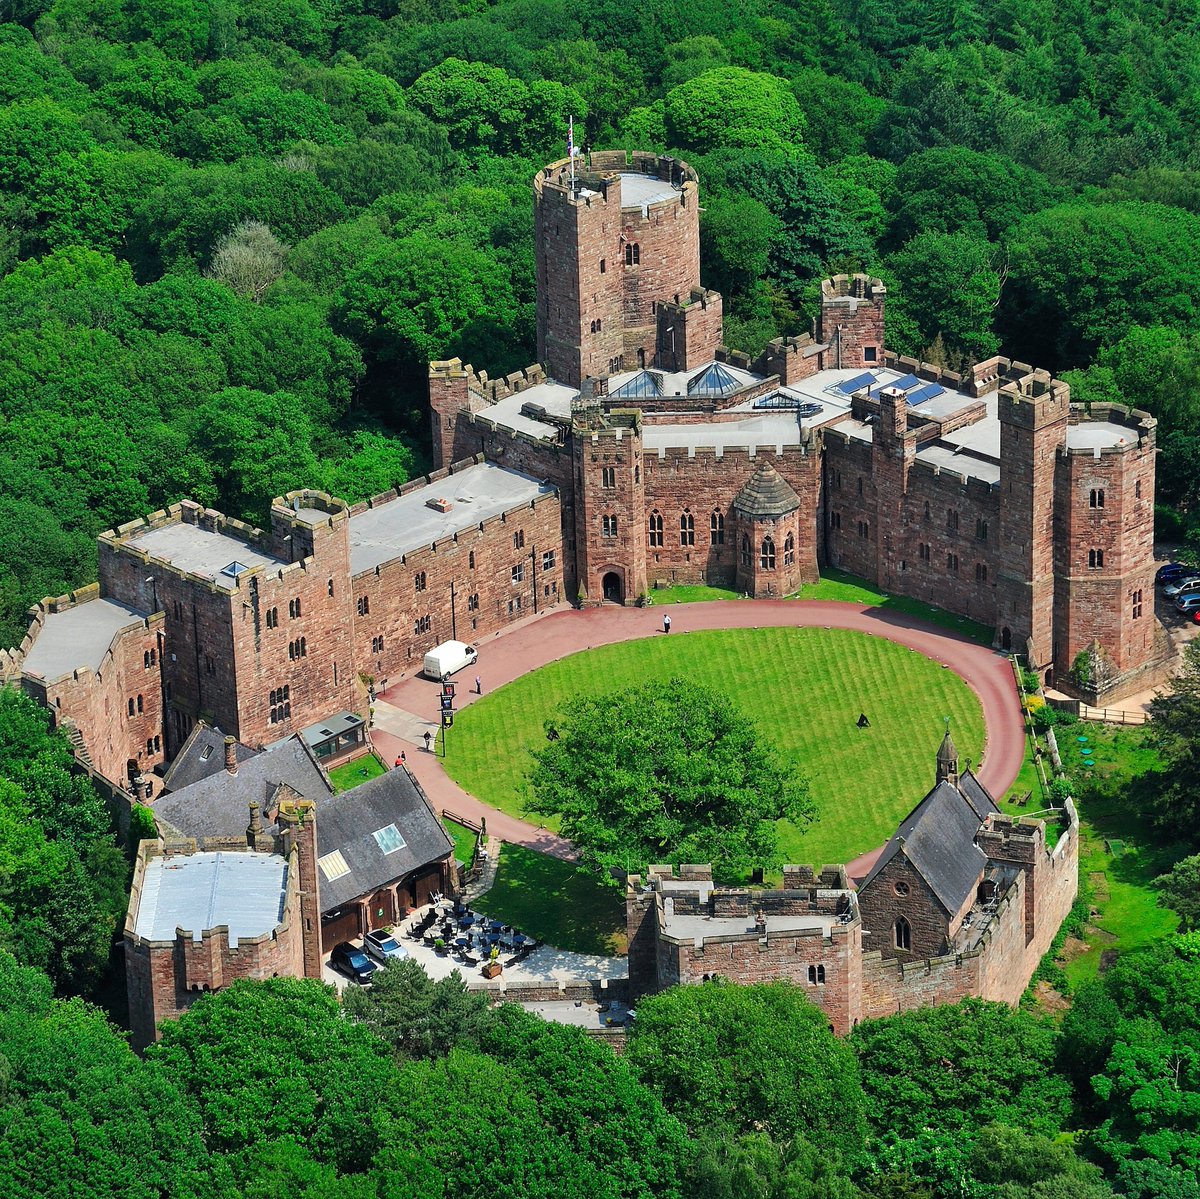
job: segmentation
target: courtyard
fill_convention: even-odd
[[[565,657],[472,701],[457,718],[443,767],[464,790],[511,816],[524,817],[529,753],[545,741],[544,725],[569,696],[623,688],[647,679],[685,678],[723,690],[809,783],[819,816],[807,830],[782,824],[780,845],[786,861],[817,864],[848,861],[880,845],[933,783],[933,760],[949,716],[961,754],[978,765],[986,741],[980,699],[954,670],[895,640],[844,629],[774,627],[653,635]],[[869,727],[857,727],[861,714],[868,715]]]

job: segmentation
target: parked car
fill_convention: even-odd
[[[1184,594],[1178,597],[1175,602],[1176,609],[1182,614],[1189,615],[1200,609],[1200,591],[1195,591]]]
[[[380,930],[367,932],[363,939],[364,948],[368,954],[382,964],[386,965],[389,960],[396,960],[409,957],[408,951],[400,945],[390,933]]]
[[[377,967],[370,959],[364,950],[350,942],[343,942],[336,945],[330,956],[330,966],[364,987],[370,984]]]
[[[1194,568],[1182,563],[1170,562],[1158,568],[1155,578],[1156,584],[1162,586],[1176,581],[1183,577],[1195,574]]]
[[[1163,594],[1168,598],[1174,598],[1181,594],[1187,593],[1194,590],[1200,590],[1200,575],[1189,575],[1166,585],[1163,589]]]

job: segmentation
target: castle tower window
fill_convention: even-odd
[[[768,536],[763,539],[760,549],[760,568],[767,570],[771,570],[775,569],[776,561],[776,555],[775,546],[772,538]]]
[[[414,574],[414,588],[417,593],[423,592],[427,586],[427,581],[426,572],[422,571]]]
[[[959,528],[959,514],[957,510],[951,509],[947,509],[947,529],[952,532],[957,532]]]
[[[627,243],[625,249],[625,261],[627,266],[637,265],[640,264],[640,244],[636,243]]]
[[[711,516],[710,521],[710,545],[720,545],[724,544],[724,517],[720,512],[714,511]]]
[[[927,522],[931,520],[931,508],[930,503],[927,499],[924,506],[924,520]]]
[[[479,606],[479,598],[478,593],[473,593],[468,598],[468,612],[474,612],[478,610]]]
[[[982,541],[986,541],[988,536],[988,521],[977,518],[976,525],[976,538]]]
[[[383,652],[384,646],[384,636],[377,636],[372,638],[372,654],[379,654]]]
[[[947,553],[947,571],[953,574],[957,574],[959,565],[958,556],[953,553]]]
[[[524,547],[524,535],[523,530],[519,530],[513,534],[513,545],[514,549],[519,549]]]
[[[1088,559],[1089,568],[1094,569],[1103,568],[1104,562],[1104,553],[1103,549],[1097,548],[1089,550]]]
[[[606,538],[615,538],[618,534],[618,519],[616,515],[604,515],[602,518],[602,536]]]
[[[266,628],[275,628],[278,624],[278,607],[273,607],[266,610],[265,619]]]
[[[615,467],[603,467],[601,472],[602,478],[602,486],[605,488],[615,488],[616,484],[615,471]]]
[[[369,597],[363,596],[357,599],[357,614],[361,617],[369,614]]]
[[[1131,593],[1132,613],[1132,619],[1140,619],[1142,615],[1143,599],[1143,594],[1141,589],[1137,589]]]
[[[1140,479],[1135,481],[1135,498],[1140,499],[1142,495],[1142,484]]]
[[[132,717],[135,713],[135,700],[131,697],[128,701],[128,716]]]
[[[793,533],[789,532],[785,540],[784,553],[784,563],[785,567],[793,566],[795,561],[795,545]]]
[[[1105,493],[1103,489],[1093,489],[1090,491],[1089,506],[1094,509],[1101,509],[1105,507]]]
[[[524,563],[518,563],[511,568],[511,582],[515,585],[524,581]]]
[[[599,263],[599,269],[601,274],[606,273],[606,260],[602,258]]]
[[[869,537],[869,522],[861,520],[858,521],[858,533],[861,538],[868,539]]]
[[[911,950],[911,928],[907,919],[902,916],[895,921],[894,930],[894,945],[896,949],[906,951]]]
[[[840,511],[831,511],[830,516],[830,527],[834,529],[840,530],[841,526],[841,515]]]
[[[863,479],[860,475],[857,480],[857,490],[860,497],[863,493],[864,487],[863,483]]]
[[[475,557],[475,553],[473,550],[469,552],[469,569],[475,569],[476,564]]]
[[[928,563],[931,559],[931,547],[929,543],[919,543],[919,557],[921,561]]]
[[[542,569],[544,573],[551,571],[556,567],[556,550],[543,551],[542,558]]]
[[[749,567],[751,564],[751,544],[748,535],[743,534],[741,544],[741,562],[744,567]]]
[[[419,635],[430,632],[431,626],[431,616],[427,614],[418,619],[414,624],[414,634]]]
[[[977,583],[986,583],[988,576],[988,569],[986,564],[977,562],[975,570],[976,578]]]
[[[686,512],[680,516],[680,546],[695,546],[694,518],[690,512]]]
[[[664,543],[663,519],[660,513],[655,511],[650,514],[648,525],[648,542],[651,547],[662,547]]]
[[[864,362],[869,363],[873,363],[877,361],[877,347],[873,346],[869,346],[863,348],[863,354]]]
[[[334,597],[334,581],[332,577],[328,579],[327,588],[327,593],[329,597]]]
[[[298,597],[289,601],[289,617],[293,619],[301,617],[301,599]]]

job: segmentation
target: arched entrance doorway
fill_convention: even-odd
[[[605,602],[624,604],[623,583],[618,573],[610,571],[603,576],[602,583],[602,592]]]
[[[1011,634],[1010,630],[1007,626],[1002,628],[1001,637],[1001,647],[1006,652],[1011,650]]]

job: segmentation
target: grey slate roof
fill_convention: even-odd
[[[327,912],[423,867],[439,861],[452,851],[454,845],[406,770],[396,768],[351,790],[317,801],[317,851],[320,858],[339,850],[350,872],[330,881],[322,871],[320,882],[321,908]],[[402,847],[386,854],[373,834],[393,823],[406,844]]]
[[[972,803],[951,783],[945,781],[938,784],[904,820],[859,888],[860,892],[866,890],[887,864],[902,853],[928,884],[948,913],[956,913],[977,885],[988,860],[974,839],[982,823]]]
[[[997,814],[1000,810],[989,793],[968,768],[960,774],[959,783],[959,790],[975,812],[979,818],[981,825],[989,815]]]
[[[225,765],[224,735],[220,729],[199,721],[195,726],[177,756],[163,776],[165,790],[178,791],[223,770]],[[238,742],[235,748],[237,761],[241,763],[256,755],[255,751]]]
[[[797,510],[801,503],[796,492],[769,463],[763,463],[734,499],[733,506],[737,511],[751,517],[779,517]]]
[[[249,819],[249,802],[259,802],[265,816],[280,785],[287,784],[303,798],[319,803],[321,799],[332,795],[332,787],[300,737],[294,735],[247,759],[233,776],[223,769],[181,789],[163,795],[154,805],[155,815],[186,836],[199,838],[235,835],[244,832]]]

